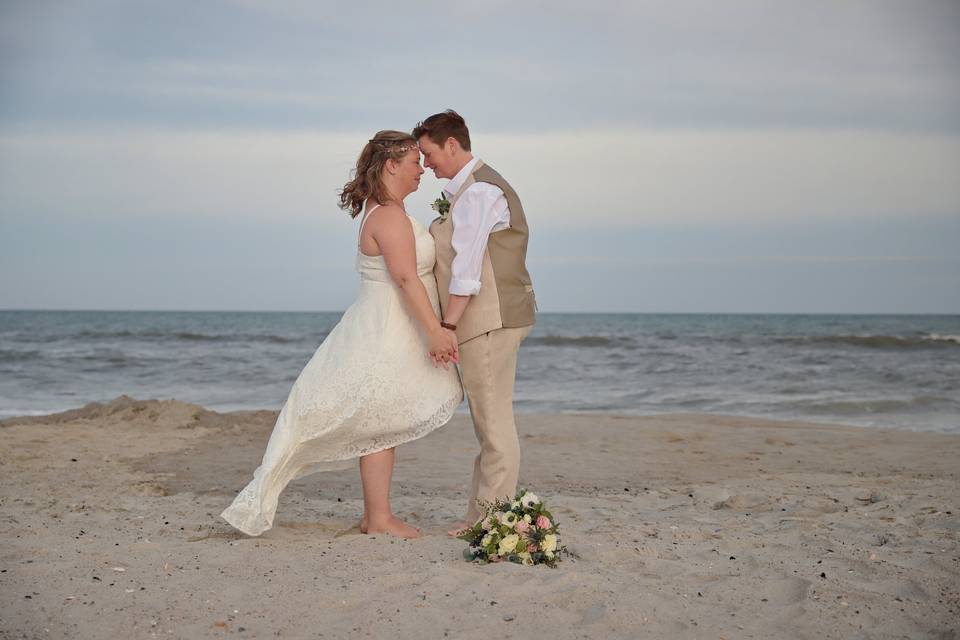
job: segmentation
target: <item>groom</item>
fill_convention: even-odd
[[[513,499],[517,487],[520,453],[512,406],[518,348],[535,322],[535,300],[531,279],[525,265],[529,228],[517,193],[500,174],[471,154],[470,134],[463,118],[451,109],[428,117],[412,130],[424,156],[424,167],[432,169],[437,178],[450,179],[443,193],[450,204],[449,211],[434,220],[429,229],[436,242],[436,271],[444,328],[454,333],[458,342],[461,373],[480,450],[475,460],[465,520],[454,525],[451,536],[478,521],[482,515],[476,499],[491,501],[501,498]]]

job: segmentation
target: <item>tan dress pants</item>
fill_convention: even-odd
[[[476,456],[468,502],[466,520],[471,526],[483,515],[476,502],[477,498],[493,501],[499,498],[513,499],[517,488],[520,459],[520,447],[513,414],[513,396],[518,350],[521,343],[532,330],[532,326],[518,328],[501,328],[474,338],[460,345],[460,368],[476,435],[480,445],[480,453]]]

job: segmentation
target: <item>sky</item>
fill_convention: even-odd
[[[543,2],[504,3],[260,1],[60,2],[5,0],[0,4],[0,309],[343,310],[358,288],[353,266],[357,224],[335,206],[364,141],[379,129],[408,130],[431,113],[453,107],[467,119],[475,153],[500,171],[520,194],[531,230],[528,262],[542,312],[960,313],[960,3],[919,1]],[[428,173],[406,209],[425,224],[432,218],[429,205],[445,184]]]

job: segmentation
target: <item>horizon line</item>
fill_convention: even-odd
[[[538,315],[769,315],[792,316],[817,315],[855,316],[960,316],[960,311],[945,312],[939,311],[886,312],[856,311],[561,311],[538,311]],[[272,309],[268,310],[242,309],[134,309],[60,308],[0,308],[0,312],[68,312],[89,313],[94,312],[117,313],[242,313],[313,314],[344,313],[347,309],[335,310],[282,310]]]

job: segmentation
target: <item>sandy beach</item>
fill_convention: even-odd
[[[960,633],[960,436],[693,414],[638,417],[607,415],[518,415],[524,459],[520,480],[550,504],[572,555],[557,568],[470,564],[461,558],[465,543],[444,536],[444,526],[461,513],[475,442],[468,417],[460,414],[444,429],[399,449],[392,501],[398,514],[422,529],[426,536],[410,541],[360,534],[361,493],[358,471],[313,475],[291,484],[282,497],[275,527],[260,538],[245,537],[217,518],[258,465],[277,413],[270,411],[216,413],[186,402],[120,399],[50,416],[11,419],[0,423],[2,554],[0,558],[0,638],[340,638],[344,637],[403,638],[956,638]]]

